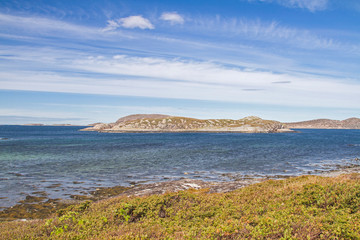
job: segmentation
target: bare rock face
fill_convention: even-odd
[[[258,117],[252,116],[237,120],[227,119],[205,119],[207,120],[200,119],[154,114],[136,114],[120,118],[117,122],[109,124],[97,124],[92,127],[87,128],[82,130],[87,131],[116,132],[234,132],[257,133],[264,133],[283,132],[292,131],[286,128],[282,123],[270,120],[264,120]]]
[[[350,118],[345,120],[339,121],[341,120],[322,119],[318,119],[307,121],[298,122],[290,123],[286,123],[286,125],[290,128],[301,128],[322,129],[360,129],[360,119],[358,118]]]

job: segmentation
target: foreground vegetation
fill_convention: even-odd
[[[328,178],[313,176],[305,176],[278,181],[274,180],[252,185],[229,193],[208,194],[206,190],[193,190],[143,197],[117,197],[97,202],[86,202],[60,211],[50,219],[42,220],[4,222],[0,224],[0,239],[174,239],[345,239],[360,239],[360,174],[351,174],[333,178]]]

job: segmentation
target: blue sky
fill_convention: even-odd
[[[344,119],[351,117],[360,117],[360,27],[360,0],[243,0],[151,1],[147,0],[127,1],[13,1],[2,0],[0,4],[0,124],[19,124],[36,122],[86,124],[94,122],[112,122],[125,115],[136,113],[158,113],[200,118],[230,118],[237,119],[250,115],[282,121],[297,121],[318,118]]]

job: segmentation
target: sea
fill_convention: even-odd
[[[360,130],[338,130],[298,129],[293,133],[246,134],[242,133],[103,133],[78,131],[85,127],[64,126],[27,126],[1,125],[0,130],[0,208],[11,207],[28,195],[36,195],[45,191],[49,198],[68,198],[73,194],[86,194],[98,187],[125,186],[186,178],[200,179],[206,181],[227,181],[252,178],[278,178],[308,174],[318,174],[343,168],[360,165]]]

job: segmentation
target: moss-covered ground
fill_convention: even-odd
[[[33,220],[24,222],[16,221],[0,223],[0,239],[7,239],[360,239],[360,174],[351,174],[332,178],[328,178],[316,176],[305,176],[280,180],[272,180],[248,186],[229,193],[214,193],[210,194],[205,190],[193,190],[142,197],[116,197],[96,202],[85,202],[60,211],[51,218],[43,220]]]

